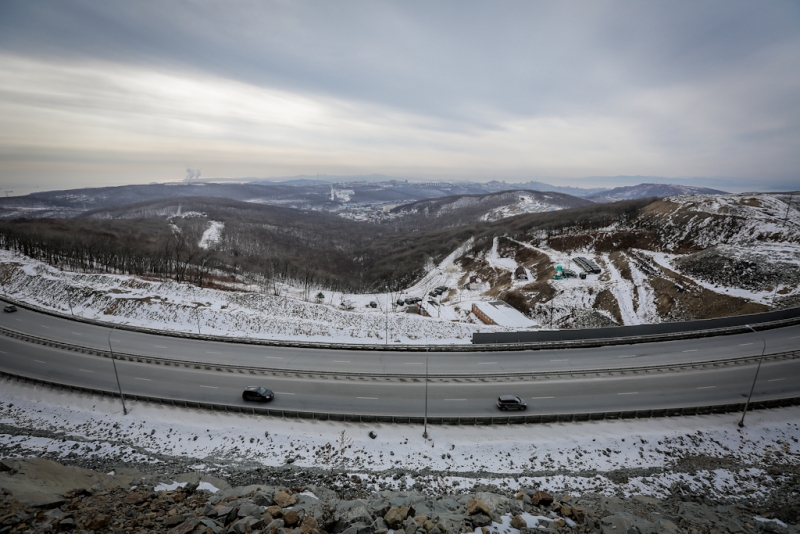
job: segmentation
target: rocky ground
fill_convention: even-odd
[[[234,486],[223,480],[198,473],[159,475],[125,469],[105,474],[41,459],[6,459],[0,462],[0,480],[4,489],[0,498],[0,532],[117,532],[186,534],[190,533],[351,534],[436,534],[473,532],[477,534],[526,534],[530,532],[628,534],[717,534],[796,533],[800,500],[800,467],[779,469],[770,496],[733,502],[712,499],[682,483],[674,482],[666,499],[640,495],[625,497],[592,493],[576,494],[552,494],[535,487],[501,488],[476,484],[467,490],[447,495],[424,491],[368,490],[359,476],[351,475],[349,484],[340,484],[349,477],[344,473],[323,473],[306,470],[287,469],[250,472],[233,478]]]

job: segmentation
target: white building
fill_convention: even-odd
[[[472,306],[472,312],[486,324],[517,328],[527,328],[538,327],[539,325],[505,302],[503,301],[492,301],[490,302],[475,302]]]

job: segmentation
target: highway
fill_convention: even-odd
[[[430,372],[475,377],[435,380],[428,382],[428,415],[462,417],[499,415],[493,401],[501,394],[512,393],[525,399],[529,406],[527,414],[551,414],[653,409],[743,402],[748,395],[755,371],[754,363],[650,373],[635,372],[528,379],[480,379],[480,374],[512,370],[529,372],[667,363],[761,355],[763,334],[768,354],[795,349],[800,345],[800,327],[794,326],[760,333],[603,348],[471,353],[429,353]],[[218,404],[245,405],[240,393],[246,385],[263,385],[277,392],[275,400],[267,406],[276,409],[373,415],[420,416],[424,410],[425,380],[408,376],[424,374],[425,353],[413,352],[347,351],[282,348],[208,342],[115,330],[111,336],[115,351],[206,362],[234,362],[252,367],[339,371],[333,376],[252,374],[122,361],[116,361],[123,391],[130,394]],[[116,391],[111,359],[39,345],[0,335],[0,371],[69,385]],[[15,314],[2,313],[0,326],[55,340],[107,350],[109,328],[94,326],[21,309]],[[752,400],[800,396],[800,358],[764,362]],[[394,378],[347,378],[347,372],[394,374]]]

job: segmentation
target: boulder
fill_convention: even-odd
[[[252,494],[251,499],[253,503],[259,506],[267,507],[271,506],[275,504],[272,496],[261,491],[257,491]]]
[[[384,515],[384,519],[390,529],[398,529],[402,523],[408,516],[412,509],[408,506],[396,506],[390,508],[388,512]]]
[[[512,518],[511,522],[511,526],[516,529],[528,528],[527,522],[520,515],[516,515]]]
[[[196,518],[189,518],[179,525],[167,531],[167,534],[187,534],[193,531],[200,521]]]
[[[368,510],[368,506],[366,502],[362,500],[353,500],[349,501],[340,501],[336,506],[334,513],[334,519],[335,523],[334,530],[335,533],[341,532],[355,523],[362,523],[366,525],[372,524],[373,519]]]
[[[172,514],[167,516],[164,520],[164,526],[171,527],[183,523],[186,518],[185,514]],[[87,529],[88,528],[92,530],[95,530],[101,527],[94,527],[87,525]]]
[[[306,515],[303,519],[298,529],[304,534],[319,534],[319,528],[318,523],[315,517],[311,515]]]
[[[284,490],[280,490],[273,498],[275,503],[282,508],[293,506],[297,501],[296,497],[292,496]]]
[[[287,527],[294,527],[300,522],[300,518],[298,513],[294,510],[290,510],[284,514],[283,518],[284,522]]]
[[[554,500],[553,496],[543,491],[540,490],[535,492],[535,493],[531,499],[533,505],[548,506],[552,504]]]
[[[282,518],[284,514],[282,509],[281,507],[277,505],[272,505],[274,506],[269,506],[266,510],[266,512],[270,514],[273,518]]]
[[[471,514],[470,519],[475,527],[484,527],[490,525],[492,522],[492,518],[486,514],[481,512],[477,512],[479,513]]]
[[[284,523],[282,519],[275,519],[264,528],[264,533],[268,534],[276,532],[284,528]]]
[[[252,517],[258,517],[262,516],[265,510],[263,507],[257,505],[250,502],[245,502],[240,505],[237,516],[241,518],[249,516]]]
[[[479,500],[473,498],[468,501],[467,507],[467,511],[470,515],[483,514],[491,518],[491,513],[488,506],[483,502]]]
[[[99,530],[105,527],[110,524],[112,519],[110,515],[102,513],[98,513],[93,515],[90,520],[86,524],[86,528],[90,530]],[[183,516],[177,516],[181,519],[177,522],[183,522],[184,519]],[[172,526],[167,524],[165,520],[165,526]]]

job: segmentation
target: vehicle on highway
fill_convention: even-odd
[[[15,305],[7,305],[3,308],[4,312],[9,312],[9,313],[18,311]]]
[[[261,386],[249,386],[242,392],[242,398],[246,401],[266,402],[271,401],[274,397],[274,392]]]
[[[497,405],[500,410],[526,410],[527,405],[522,399],[516,396],[512,395],[501,395],[497,401]]]

